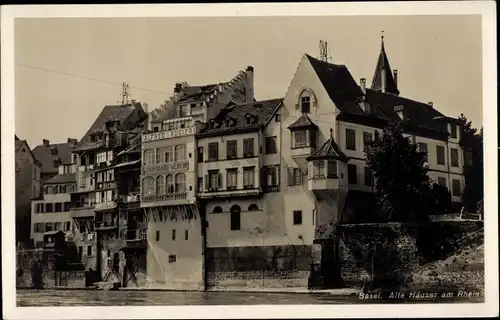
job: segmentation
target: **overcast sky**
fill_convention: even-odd
[[[365,76],[370,85],[380,49],[380,32],[384,29],[386,50],[392,68],[399,70],[398,80],[401,96],[425,102],[432,101],[437,109],[449,116],[459,116],[462,112],[479,128],[482,124],[482,69],[481,16],[460,16],[314,17],[182,18],[48,19],[15,19],[15,45],[16,133],[22,139],[27,139],[32,148],[48,138],[52,143],[65,141],[69,137],[81,139],[105,105],[117,103],[120,98],[122,81],[129,83],[132,98],[147,103],[151,110],[170,97],[175,83],[184,80],[193,85],[226,81],[251,64],[255,69],[255,93],[257,100],[284,96],[302,55],[306,53],[317,57],[319,50],[319,40],[326,40],[334,63],[346,64],[356,81]]]

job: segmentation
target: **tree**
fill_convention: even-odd
[[[467,159],[464,168],[465,185],[462,197],[462,201],[466,211],[475,212],[479,201],[483,199],[484,195],[484,186],[483,182],[484,178],[483,169],[483,129],[478,130],[472,127],[472,124],[462,113],[458,119],[462,122],[463,128],[460,143],[465,152],[465,158]]]
[[[366,155],[367,165],[372,169],[375,180],[375,193],[379,208],[386,219],[393,221],[418,221],[425,220],[429,212],[430,181],[427,175],[428,168],[425,164],[425,155],[417,151],[417,146],[411,143],[409,139],[403,136],[403,131],[399,123],[393,123],[384,129],[380,138],[373,141],[368,148]]]
[[[429,208],[429,214],[446,214],[450,212],[452,208],[452,200],[450,191],[445,187],[434,182],[430,186],[427,201]]]

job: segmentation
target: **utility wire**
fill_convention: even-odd
[[[92,81],[122,86],[122,82],[115,82],[101,79],[97,78],[79,75],[72,73],[55,70],[36,66],[28,65],[20,63],[16,63],[17,66],[48,72],[67,76],[79,78],[87,80]],[[171,93],[168,93],[163,91],[151,89],[146,88],[132,85],[128,86],[131,87],[141,90],[158,93],[161,94],[171,95]]]

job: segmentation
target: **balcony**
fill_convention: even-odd
[[[126,235],[126,247],[129,248],[147,248],[147,234],[145,229],[139,229],[135,230],[127,230]]]
[[[100,211],[109,210],[113,209],[117,207],[117,203],[114,201],[111,201],[107,202],[95,203],[94,207],[94,211]]]
[[[141,206],[154,206],[163,204],[164,205],[175,205],[188,204],[190,200],[187,196],[187,192],[182,192],[180,193],[174,193],[158,195],[147,195],[142,197],[141,202]]]
[[[250,197],[261,196],[263,192],[262,188],[256,187],[251,187],[247,186],[242,189],[238,189],[230,187],[226,189],[218,188],[211,188],[202,190],[199,194],[199,198],[203,199],[216,198],[239,197]]]
[[[78,185],[76,189],[75,188],[73,192],[70,193],[85,193],[94,191],[94,187],[92,186],[82,185]]]
[[[95,189],[96,191],[98,190],[115,189],[117,188],[117,183],[114,181],[110,181],[106,182],[97,182],[96,185]]]
[[[278,185],[274,185],[272,186],[264,186],[263,188],[263,192],[266,193],[275,193],[280,192],[280,186]]]
[[[117,228],[117,221],[95,221],[95,230],[98,231],[104,231],[113,230]]]
[[[82,205],[76,205],[71,208],[71,216],[72,218],[76,218],[93,217],[94,215],[94,206],[89,204],[86,204]]]
[[[120,250],[126,246],[126,241],[122,239],[106,239],[101,241],[104,249],[107,250],[111,250],[115,251],[116,250]]]
[[[183,161],[167,162],[166,163],[154,164],[143,165],[143,173],[168,172],[166,171],[185,171],[189,170],[189,163],[188,159]]]

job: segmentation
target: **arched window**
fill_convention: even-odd
[[[142,180],[143,186],[143,195],[154,195],[155,191],[155,179],[152,177],[146,177]]]
[[[155,162],[156,164],[160,164],[162,161],[161,153],[160,149],[156,149],[155,156]]]
[[[213,210],[213,213],[222,213],[222,208],[220,206],[216,206]]]
[[[183,173],[177,173],[175,177],[175,192],[177,193],[181,193],[185,192],[186,188],[185,184],[186,180],[185,174]]]
[[[173,154],[172,150],[173,148],[171,147],[167,147],[165,150],[164,157],[164,161],[167,162],[172,162],[173,160]]]
[[[143,154],[144,164],[147,165],[154,164],[154,150],[145,150]]]
[[[171,175],[167,175],[166,180],[166,193],[169,194],[173,193],[175,192],[174,185],[173,176]]]
[[[297,109],[300,109],[301,114],[302,113],[310,113],[311,111],[311,107],[316,105],[316,98],[313,91],[309,89],[305,88],[307,89],[302,90],[299,96],[299,100],[297,104]]]
[[[156,178],[156,194],[159,195],[165,194],[165,177],[162,175],[161,175]]]
[[[241,228],[241,210],[240,206],[236,205],[233,205],[230,209],[230,229],[233,230],[240,230]]]
[[[186,146],[182,144],[183,145],[179,145],[175,146],[175,161],[182,161],[186,159]]]
[[[250,206],[249,204],[248,211],[258,211],[259,209],[259,207],[255,204],[251,204]]]

